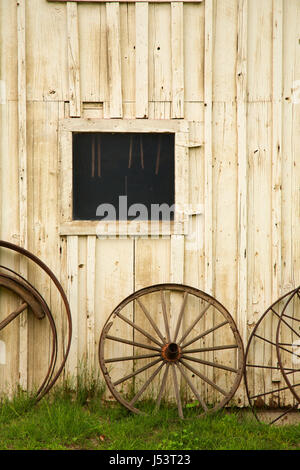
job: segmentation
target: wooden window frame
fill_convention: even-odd
[[[183,235],[187,233],[187,219],[184,211],[187,207],[189,190],[188,186],[189,164],[189,125],[187,120],[148,120],[100,119],[68,118],[61,120],[59,128],[60,156],[60,193],[59,197],[60,209],[60,223],[59,232],[61,236],[73,235],[123,236],[132,236],[137,237]],[[73,220],[73,132],[83,132],[152,133],[175,133],[174,166],[175,212],[173,221],[110,221],[88,220]],[[101,235],[99,235],[99,226],[101,230]]]
[[[67,3],[67,2],[88,3],[106,3],[110,2],[123,3],[181,3],[179,2],[186,3],[201,3],[204,1],[202,0],[145,0],[114,0],[48,0],[48,2],[62,2]]]

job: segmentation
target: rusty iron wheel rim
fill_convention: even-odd
[[[26,302],[30,301],[30,297],[36,300],[44,316],[48,319],[52,336],[50,360],[47,372],[41,384],[36,391],[34,398],[37,400],[47,386],[50,382],[54,372],[57,358],[57,349],[58,345],[57,338],[57,332],[55,322],[51,312],[45,300],[35,288],[32,284],[15,271],[4,266],[0,265],[0,286],[16,294],[19,298],[23,300],[23,306],[27,305],[26,309],[32,307]],[[13,316],[14,312],[0,323],[0,331],[10,324],[21,313],[20,309],[16,309],[17,315]],[[26,299],[22,295],[22,289],[27,290]],[[10,275],[4,274],[1,270],[9,271]],[[38,318],[42,320],[42,317]]]
[[[292,396],[293,392],[284,377],[283,368],[280,364],[278,353],[277,334],[281,317],[289,300],[299,288],[297,288],[283,295],[270,305],[259,319],[249,337],[245,353],[245,363],[244,380],[247,397],[253,414],[258,422],[266,421],[270,425],[278,423],[290,413],[298,408],[298,404],[280,407],[280,397],[279,393],[283,391],[287,394],[290,389]],[[281,385],[276,385],[280,381],[272,383],[267,391],[257,393],[256,385],[253,384],[253,378],[249,378],[250,375],[254,376],[255,372],[264,371],[266,370],[276,370],[283,377],[285,384]],[[269,356],[262,363],[257,364],[251,360],[251,356],[255,351],[256,348],[255,341],[265,344],[271,349],[271,354],[277,361],[277,365],[270,365]],[[271,420],[267,420],[261,412],[270,410],[273,409],[278,410],[278,416]],[[273,402],[275,397],[278,403],[276,409],[261,402],[267,397]],[[268,323],[274,324],[272,329],[265,327]],[[281,314],[276,311],[276,310],[281,307]],[[267,333],[262,334],[260,330]],[[284,306],[280,306],[284,301]]]
[[[292,301],[296,298],[300,299],[300,286],[298,286],[289,297],[283,308],[278,324],[276,334],[276,347],[279,366],[282,374],[286,383],[297,402],[298,403],[293,407],[297,409],[300,403],[300,398],[299,391],[297,394],[296,388],[300,386],[300,384],[293,384],[290,378],[294,374],[300,372],[300,367],[291,368],[291,370],[284,366],[283,354],[287,352],[293,356],[296,353],[287,349],[292,346],[293,347],[294,342],[286,344],[281,342],[280,340],[284,326],[284,325],[288,327],[291,331],[293,333],[300,339],[300,334],[297,333],[295,329],[295,325],[291,326],[288,322],[292,319],[292,321],[300,323],[300,318],[294,317],[290,317],[286,312]],[[297,356],[299,357],[299,353]]]
[[[155,409],[159,408],[166,386],[168,373],[173,384],[179,417],[184,419],[177,374],[198,402],[201,412],[198,411],[198,417],[215,412],[225,406],[233,397],[241,381],[244,367],[244,353],[242,341],[234,321],[225,307],[213,297],[195,288],[180,284],[167,283],[155,285],[138,290],[123,300],[113,311],[109,316],[102,330],[99,343],[98,356],[100,367],[108,387],[113,397],[129,410],[137,414],[143,413],[136,405],[147,388],[160,372],[164,374],[157,390]],[[186,349],[189,345],[201,340],[217,329],[221,330],[225,325],[229,327],[230,334],[233,339],[234,343],[230,345],[224,345],[195,349]],[[115,381],[114,382],[108,369],[111,363],[132,360],[147,359],[152,359],[149,364]],[[225,370],[233,375],[229,391],[224,390],[208,378],[195,369],[195,364]],[[107,341],[124,343],[137,348],[147,349],[148,354],[127,356],[115,358],[106,357],[105,346]],[[166,292],[180,292],[183,296],[180,311],[176,321],[175,332],[170,330],[167,317],[166,298]],[[130,401],[116,387],[155,366],[155,369]],[[142,301],[142,297],[153,293],[160,294],[162,314],[163,332],[157,327]],[[192,354],[207,352],[218,353],[224,349],[233,350],[236,363],[235,368],[217,363],[213,363],[196,358]],[[185,329],[183,334],[178,338],[179,330],[184,318],[184,309],[189,296],[193,296],[205,305],[204,310],[202,305],[200,313]],[[128,321],[121,312],[133,302],[137,302],[152,328],[153,336],[134,321]],[[138,331],[148,343],[140,343],[130,339],[114,337],[109,334],[115,320],[126,323],[132,328],[132,332]],[[189,377],[188,372],[196,375],[206,387],[210,386],[223,397],[214,406],[209,407]],[[207,314],[211,305],[215,316],[218,313],[224,321],[190,340],[189,337]],[[171,344],[176,345],[169,351],[176,357],[168,357],[167,350]]]
[[[58,343],[56,326],[54,318],[51,311],[42,295],[37,290],[30,282],[17,272],[5,266],[0,266],[1,270],[5,270],[11,273],[17,285],[21,285],[27,289],[40,303],[42,309],[49,322],[52,335],[52,349],[48,369],[42,383],[33,397],[34,401],[38,402],[47,394],[57,381],[64,367],[71,347],[72,331],[72,321],[69,303],[63,288],[57,278],[47,265],[34,254],[22,247],[6,241],[0,240],[0,248],[4,248],[20,254],[40,267],[51,279],[58,291],[62,300],[67,321],[67,343],[61,360],[57,370],[55,371],[57,360]],[[8,277],[12,277],[2,273],[1,278]]]

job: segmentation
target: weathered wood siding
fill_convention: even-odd
[[[300,228],[299,219],[300,197],[300,47],[299,42],[300,4],[299,0],[204,0],[198,3],[125,3],[49,2],[45,0],[0,0],[0,238],[25,246],[43,259],[57,275],[68,293],[73,317],[73,341],[67,369],[74,374],[83,357],[87,357],[90,367],[98,368],[97,347],[102,326],[116,304],[136,289],[160,282],[178,282],[192,285],[213,294],[233,315],[245,343],[261,313],[281,294],[300,284]],[[188,176],[184,182],[187,203],[203,207],[199,214],[188,216],[195,235],[195,244],[187,246],[186,236],[176,234],[161,238],[98,239],[95,234],[83,229],[60,235],[62,216],[59,202],[64,190],[59,157],[67,144],[59,132],[59,122],[62,118],[84,118],[159,119],[183,119],[189,122]],[[50,351],[49,328],[44,324],[37,324],[25,315],[0,333],[0,339],[6,343],[6,364],[0,364],[0,387],[9,389],[20,382],[23,386],[36,384],[43,377]],[[28,274],[55,312],[60,338],[64,337],[65,325],[60,319],[60,300],[50,280],[22,262],[20,270]],[[15,298],[0,296],[0,311],[3,316],[14,308]],[[19,259],[1,251],[1,263],[19,267]],[[235,398],[241,404],[245,403],[242,385]]]

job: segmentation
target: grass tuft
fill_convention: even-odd
[[[143,409],[147,414],[135,415],[115,401],[105,403],[104,396],[105,387],[100,377],[89,371],[82,365],[79,376],[66,381],[64,385],[57,385],[40,403],[34,404],[31,396],[19,390],[11,400],[4,398],[0,401],[0,449],[47,449],[51,450],[74,449],[123,450],[282,450],[300,449],[300,425],[271,426],[259,423],[251,417],[237,409],[225,410],[199,419],[179,420],[176,406],[163,402],[158,412],[150,411],[154,408],[151,400],[144,400]]]

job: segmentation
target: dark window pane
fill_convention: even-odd
[[[174,134],[166,133],[162,134],[106,133],[73,133],[73,220],[100,220],[106,215],[104,205],[98,211],[98,217],[96,214],[98,206],[105,204],[110,204],[114,207],[117,220],[133,219],[140,215],[137,206],[131,207],[130,216],[127,216],[127,210],[120,210],[119,206],[120,200],[129,207],[135,204],[143,204],[140,219],[158,219],[163,220],[169,217],[169,211],[163,214],[158,209],[157,205],[165,204],[170,207],[174,204]],[[106,219],[114,217],[110,214]]]

